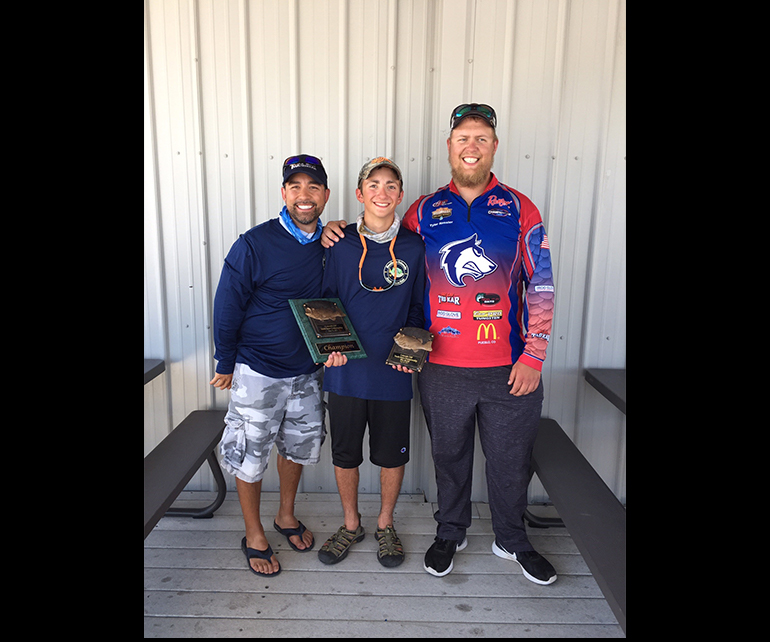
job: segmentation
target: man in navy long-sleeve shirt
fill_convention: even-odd
[[[247,533],[240,544],[251,570],[258,575],[275,575],[282,570],[265,536],[259,514],[261,483],[274,443],[278,451],[277,465],[282,500],[273,525],[296,551],[309,551],[314,545],[313,534],[294,516],[294,502],[303,466],[317,463],[325,436],[322,391],[323,368],[313,362],[287,300],[321,296],[323,252],[319,239],[322,227],[319,218],[330,196],[326,173],[319,159],[303,154],[284,161],[282,194],[285,204],[280,215],[241,234],[226,257],[214,303],[214,330],[216,373],[210,383],[220,389],[231,389],[231,397],[220,447],[223,469],[234,475]]]

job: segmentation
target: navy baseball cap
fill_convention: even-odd
[[[288,178],[292,175],[298,173],[303,173],[307,174],[328,188],[328,182],[327,175],[320,159],[310,155],[304,154],[290,156],[284,161],[282,170],[283,178],[282,184],[285,184]]]

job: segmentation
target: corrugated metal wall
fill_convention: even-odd
[[[543,375],[546,388],[544,415],[557,419],[620,499],[625,502],[625,416],[584,382],[584,367],[625,367],[626,342],[625,317],[625,0],[145,0],[144,40],[145,98],[145,357],[165,358],[167,371],[145,387],[145,454],[193,409],[227,407],[227,395],[208,386],[214,367],[211,328],[211,307],[224,256],[240,233],[277,215],[281,208],[280,169],[284,157],[301,152],[322,156],[330,178],[331,197],[321,220],[355,219],[360,207],[354,194],[357,171],[368,158],[386,154],[402,167],[406,193],[399,214],[417,197],[449,182],[446,146],[451,108],[464,101],[488,102],[497,110],[499,145],[494,171],[502,180],[527,194],[541,209],[551,245],[557,290],[554,328]],[[429,442],[419,403],[413,403],[412,455],[402,490],[436,496]],[[323,463],[305,470],[300,490],[337,492],[327,443]],[[368,462],[361,468],[361,492],[379,491],[378,470]],[[473,500],[487,500],[479,442]],[[209,472],[204,469],[187,488],[214,488]],[[531,501],[544,501],[546,494],[536,478],[530,489]],[[273,462],[262,487],[278,488]]]

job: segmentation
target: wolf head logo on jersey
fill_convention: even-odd
[[[468,238],[447,244],[440,249],[440,266],[443,270],[448,281],[456,287],[466,287],[463,278],[468,275],[477,280],[495,271],[498,266],[486,256],[481,246],[482,241],[477,238],[477,233]]]

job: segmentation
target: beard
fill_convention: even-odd
[[[306,205],[311,203],[294,203],[291,207],[287,206],[287,210],[295,223],[303,225],[309,225],[315,222],[320,216],[324,208],[319,209],[318,205],[312,202],[313,209],[304,211],[299,210],[297,207],[298,204]]]
[[[453,159],[450,155],[449,160],[453,182],[460,187],[471,188],[481,186],[485,186],[489,180],[489,174],[493,166],[494,156],[488,161],[480,159],[475,167],[470,172],[462,166],[462,161],[458,159]]]

